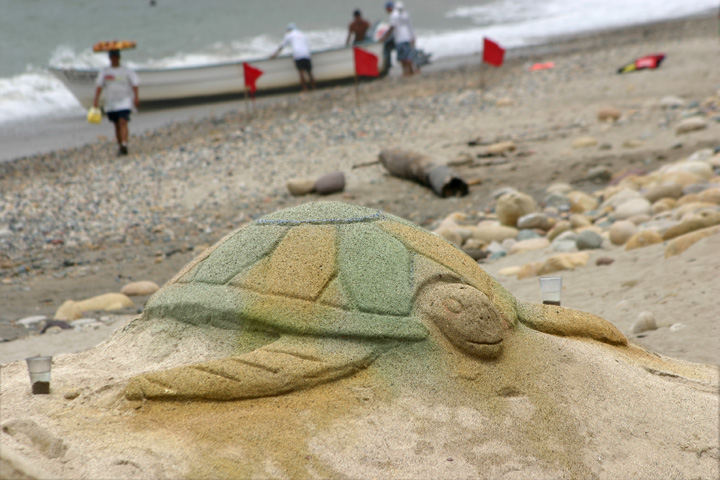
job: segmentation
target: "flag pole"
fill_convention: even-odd
[[[357,73],[355,73],[354,78],[355,90],[356,106],[359,105],[359,81]]]

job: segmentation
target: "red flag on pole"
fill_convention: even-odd
[[[378,63],[379,60],[377,56],[367,51],[357,47],[353,47],[355,71],[358,76],[366,76],[375,77],[379,76]]]
[[[491,40],[484,36],[483,61],[487,63],[498,67],[502,65],[504,57],[505,50],[501,47],[495,42]]]
[[[256,82],[259,77],[265,72],[252,66],[245,62],[243,62],[244,83],[249,92],[254,95],[256,91]]]

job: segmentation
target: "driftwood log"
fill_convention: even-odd
[[[429,187],[440,197],[463,196],[468,193],[468,184],[446,165],[437,163],[433,158],[420,153],[398,149],[383,149],[378,157],[381,164],[387,169],[389,173],[400,178],[412,180]]]

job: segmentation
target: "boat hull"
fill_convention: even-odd
[[[196,66],[159,69],[140,68],[136,70],[140,80],[140,98],[142,104],[168,102],[206,97],[245,95],[243,61],[234,62]],[[330,49],[312,53],[313,74],[317,83],[330,83],[353,79],[355,74],[353,49],[349,47]],[[291,56],[281,56],[247,61],[250,65],[263,71],[256,83],[258,92],[267,92],[275,90],[299,88],[300,84],[298,74]],[[93,102],[98,69],[69,69],[50,67],[50,71],[64,84],[85,108],[89,108]],[[379,70],[384,73],[388,67],[384,62],[381,42],[362,45],[363,49],[379,57]]]

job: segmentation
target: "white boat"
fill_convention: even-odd
[[[222,97],[241,96],[245,94],[243,61],[264,72],[255,82],[258,92],[298,88],[301,83],[291,55],[277,57],[184,67],[154,68],[136,68],[140,81],[140,104],[165,103],[183,100],[200,100],[204,97]],[[312,72],[318,84],[329,84],[353,79],[355,75],[354,56],[352,47],[341,47],[312,52]],[[50,71],[64,84],[85,108],[92,106],[98,69],[82,69],[49,67]],[[389,67],[384,63],[382,43],[375,42],[359,45],[362,49],[378,56],[378,68],[382,75]]]

